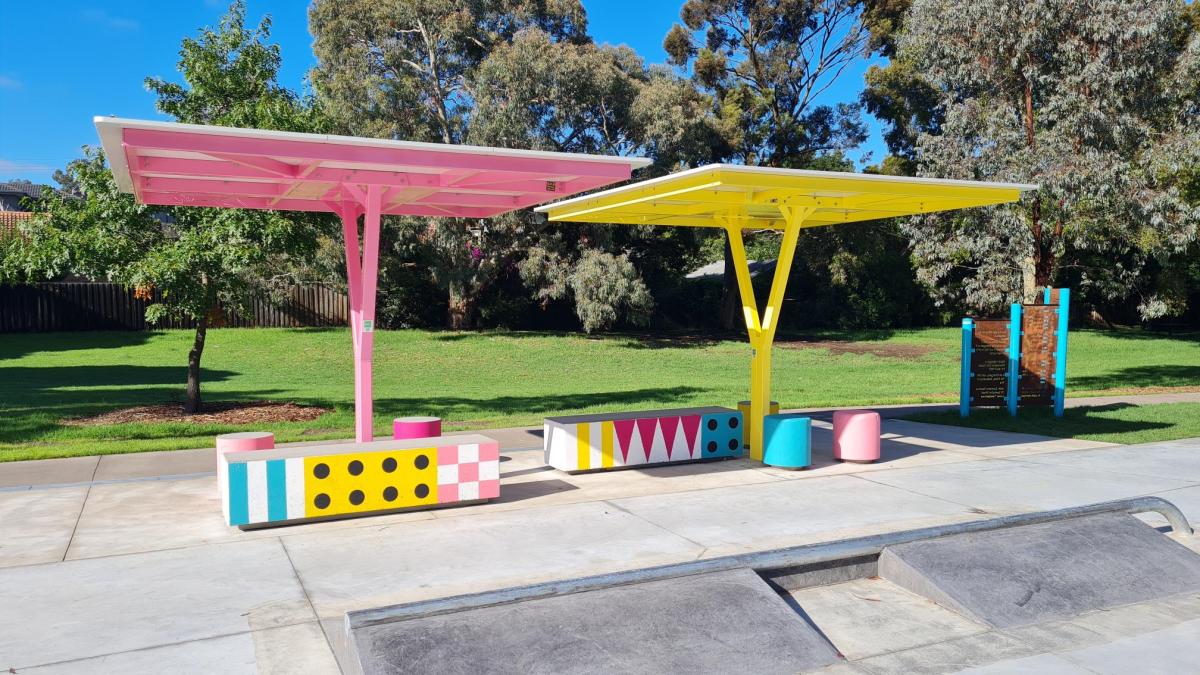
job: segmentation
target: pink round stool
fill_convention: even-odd
[[[441,418],[428,416],[409,417],[395,418],[393,422],[393,440],[428,438],[441,436]]]
[[[217,468],[217,479],[218,495],[226,496],[227,471],[222,468],[221,455],[227,452],[254,451],[269,450],[275,448],[274,435],[270,432],[235,432],[216,436],[215,444],[216,449],[215,456]]]
[[[275,448],[274,435],[270,432],[239,432],[219,435],[216,438],[216,453],[243,451],[266,450]]]
[[[833,413],[833,457],[840,461],[869,463],[878,460],[880,456],[881,421],[878,412],[863,410],[840,410]]]

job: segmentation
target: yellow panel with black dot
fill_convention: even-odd
[[[411,449],[383,450],[363,453],[328,455],[304,458],[305,517],[314,517],[385,510],[437,504],[437,448],[418,448]]]

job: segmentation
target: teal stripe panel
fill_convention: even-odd
[[[245,463],[239,462],[230,462],[228,468],[229,511],[230,517],[230,525],[242,525],[249,523],[248,506],[247,468]]]
[[[285,459],[268,460],[266,466],[268,509],[268,519],[272,521],[287,520],[286,482]]]

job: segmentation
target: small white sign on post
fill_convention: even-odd
[[[362,322],[362,333],[369,333],[373,332],[373,320],[365,320],[365,318]]]

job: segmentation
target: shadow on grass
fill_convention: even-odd
[[[631,390],[560,395],[502,396],[487,398],[443,397],[397,398],[376,398],[375,403],[376,410],[402,411],[409,415],[421,411],[446,418],[461,418],[485,414],[515,415],[520,414],[560,414],[565,412],[586,410],[603,406],[628,406],[633,409],[651,406],[658,408],[689,401],[694,394],[706,390],[700,387],[678,386],[665,388],[651,388]]]
[[[35,353],[60,352],[87,349],[115,349],[138,346],[147,343],[154,335],[153,331],[82,331],[78,332],[34,333],[13,333],[0,335],[0,361],[13,360]]]
[[[86,416],[127,407],[182,401],[186,382],[185,367],[104,365],[100,366],[70,366],[39,368],[21,367],[5,367],[0,370],[0,408],[3,412],[4,423],[0,425],[0,442],[23,442],[60,428],[59,419]],[[236,375],[233,371],[203,369],[201,382],[219,382]],[[234,401],[259,400],[270,395],[266,390],[236,395],[223,395],[221,399]]]
[[[611,332],[589,335],[584,333],[565,331],[513,331],[439,332],[433,334],[433,340],[445,342],[457,342],[482,337],[500,337],[512,339],[551,338],[571,337],[600,342],[616,342],[621,346],[636,349],[691,349],[712,347],[722,342],[747,342],[747,333],[743,330],[725,331],[719,330],[706,332],[688,331],[666,331],[654,333],[632,332]],[[776,342],[809,342],[813,343],[830,342],[884,342],[896,336],[897,331],[889,329],[857,329],[849,330],[781,331],[776,338]]]
[[[1172,428],[1177,425],[1168,421],[1125,419],[1106,415],[1128,410],[1132,411],[1143,407],[1127,403],[1118,403],[1109,405],[1072,408],[1065,409],[1063,418],[1056,418],[1050,409],[1021,409],[1016,417],[1010,417],[1006,411],[992,409],[972,411],[970,416],[964,419],[955,411],[920,413],[904,417],[906,420],[936,424],[986,429],[1007,432],[1033,434],[1061,438],[1095,437],[1103,435],[1112,436]]]
[[[1200,331],[1189,330],[1180,331],[1151,330],[1139,328],[1116,328],[1110,329],[1088,328],[1072,328],[1071,333],[1091,334],[1111,338],[1130,340],[1139,340],[1144,341],[1148,340],[1157,341],[1167,340],[1194,343],[1200,342]]]
[[[1157,365],[1129,367],[1101,375],[1079,377],[1068,380],[1068,386],[1085,390],[1124,388],[1200,386],[1200,366],[1184,365]]]

